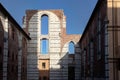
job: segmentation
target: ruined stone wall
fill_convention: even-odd
[[[28,42],[28,46],[27,65],[27,76],[28,80],[33,80],[31,79],[38,80],[40,74],[42,74],[43,73],[39,71],[38,67],[40,64],[40,59],[42,63],[43,58],[45,60],[49,59],[49,72],[50,70],[49,79],[52,80],[67,80],[68,78],[68,58],[69,60],[68,53],[68,48],[69,42],[73,41],[77,46],[75,46],[75,52],[78,53],[74,55],[77,57],[78,56],[79,50],[79,45],[78,47],[77,43],[80,38],[80,35],[67,35],[66,32],[66,17],[63,12],[63,10],[27,10],[26,12],[26,16],[24,18],[24,25],[23,25],[26,31],[28,31],[28,34],[30,34],[31,39],[33,39]],[[48,20],[48,34],[46,35],[42,35],[41,32],[41,18],[43,15],[47,15],[49,19]],[[42,54],[41,51],[41,40],[43,39],[47,39],[49,43],[48,46],[48,54]],[[76,76],[76,79],[78,79],[78,76]],[[79,75],[79,73],[75,73],[78,75]],[[76,66],[75,64],[74,66]]]

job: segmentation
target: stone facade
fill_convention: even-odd
[[[26,15],[24,18],[24,26],[23,24],[24,29],[30,36],[32,40],[28,42],[27,51],[27,79],[30,80],[39,80],[44,78],[39,75],[46,74],[41,70],[45,70],[38,67],[45,61],[46,65],[48,65],[47,68],[48,68],[46,72],[49,76],[44,76],[47,77],[46,80],[67,80],[68,78],[68,71],[69,63],[71,63],[71,66],[76,67],[75,69],[77,71],[75,74],[75,80],[78,80],[79,78],[79,66],[77,69],[77,67],[79,64],[79,62],[78,61],[79,59],[79,54],[78,54],[80,51],[79,45],[77,45],[78,40],[79,42],[80,36],[81,35],[67,35],[66,32],[66,17],[63,12],[63,10],[28,10],[26,11]],[[43,26],[41,26],[41,18],[45,15],[47,15],[49,19],[48,20],[48,34],[46,35],[41,34],[41,27],[45,27]],[[72,60],[69,56],[68,50],[68,46],[71,41],[74,42],[75,46],[75,52],[74,56],[75,58],[74,60],[74,62],[72,57]],[[45,40],[44,39],[48,40],[48,54],[42,54],[41,47],[41,40]],[[72,62],[69,62],[69,58],[70,60]],[[75,59],[78,59],[77,61]]]
[[[1,19],[0,20],[0,37],[1,35],[0,42],[0,66],[1,64],[0,69],[0,80],[2,80],[3,74],[3,58],[4,50],[3,52],[4,48],[4,28],[2,24]]]
[[[22,46],[26,45],[22,43],[22,42],[30,40],[30,38],[23,30],[13,18],[1,4],[0,5],[0,80],[21,80],[21,71],[23,67],[20,67],[23,65],[21,64],[23,59],[21,59],[23,55],[22,53],[27,54],[23,52],[25,52],[25,50],[22,50]],[[22,41],[23,37],[26,40]],[[26,80],[25,78],[24,80]],[[27,47],[26,48],[27,50]]]
[[[81,53],[81,76],[83,80],[91,78],[95,80],[120,80],[120,39],[120,19],[120,0],[99,0],[92,14],[87,26],[86,27],[84,32],[82,36],[80,41]],[[97,29],[99,29],[99,21],[99,16],[97,16],[99,13],[100,11],[101,16],[100,21],[101,19],[101,31],[97,32]],[[100,55],[97,52],[97,48],[99,48],[100,46],[101,53],[99,53],[103,56],[99,57],[96,55]],[[101,39],[101,44],[97,43],[97,39],[98,40]],[[87,66],[87,63],[88,59],[89,59],[91,63]],[[99,75],[98,77],[97,74],[101,75],[103,74],[104,75],[102,79]],[[97,60],[97,58],[102,58],[99,60]],[[101,37],[100,39],[99,37],[99,33]],[[86,55],[89,54],[90,52],[90,55]],[[86,75],[89,74],[91,75]],[[96,19],[97,17],[98,19]],[[102,74],[101,73],[102,71]],[[83,73],[85,74],[82,74]]]
[[[107,13],[109,22],[108,27],[108,46],[109,44],[108,48],[109,58],[108,56],[109,62],[109,80],[120,80],[120,14],[119,16],[120,12],[120,0],[106,0],[108,1],[107,6],[108,10],[107,8]]]
[[[81,80],[108,80],[108,55],[107,48],[108,50],[107,35],[108,37],[107,28],[107,22],[106,24],[107,16],[107,11],[106,13],[107,7],[106,0],[98,0],[98,1],[92,13],[90,18],[84,31],[79,42],[81,50],[81,54],[80,52],[81,58],[80,57],[81,61],[81,73],[80,77],[81,75]]]

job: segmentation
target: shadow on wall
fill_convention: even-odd
[[[18,78],[18,74],[17,76],[18,72],[18,54],[19,50],[17,49],[19,49],[18,38],[19,35],[17,33],[17,29],[16,29],[14,24],[10,21],[8,21],[9,25],[8,32],[6,32],[5,28],[4,21],[2,21],[1,17],[0,19],[0,80],[3,80],[3,77],[8,79],[9,80],[17,80]],[[8,75],[5,75],[6,74]],[[3,76],[4,75],[6,76]]]
[[[4,50],[3,52],[4,48],[4,31],[3,26],[0,18],[0,80],[2,80],[3,72],[2,74],[3,70],[3,54]]]

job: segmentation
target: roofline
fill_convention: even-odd
[[[10,14],[3,6],[0,2],[0,10],[3,11],[4,15],[8,17],[8,18],[12,23],[13,21],[16,26],[15,27],[22,32],[25,37],[29,40],[31,40],[30,36],[26,33],[16,21]]]
[[[94,9],[91,15],[87,24],[81,37],[79,41],[79,43],[82,41],[83,37],[85,34],[90,24],[93,19],[94,15],[95,16],[97,10],[98,12],[98,9],[100,6],[102,2],[103,1],[105,0],[98,0]]]

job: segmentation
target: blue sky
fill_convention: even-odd
[[[0,0],[0,1],[3,5],[9,12],[18,23],[22,26],[22,18],[25,14],[25,10],[30,9],[36,9],[40,10],[43,9],[41,10],[48,9],[63,9],[64,11],[65,16],[66,14],[67,20],[66,26],[67,28],[67,34],[82,34],[86,25],[93,10],[96,4],[96,2],[99,0]]]

